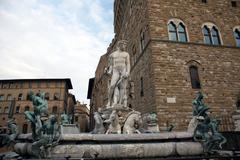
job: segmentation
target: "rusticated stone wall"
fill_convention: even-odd
[[[129,97],[129,103],[134,108],[142,112],[157,112],[158,114],[160,128],[164,128],[170,124],[175,124],[175,130],[186,130],[188,124],[192,116],[192,101],[195,97],[197,91],[202,91],[205,96],[204,102],[210,106],[211,115],[216,118],[222,120],[220,128],[225,131],[234,130],[234,123],[231,115],[237,110],[236,103],[238,94],[240,90],[240,48],[237,48],[233,33],[233,28],[240,25],[240,2],[237,0],[237,7],[232,7],[230,0],[208,0],[206,4],[199,0],[140,0],[136,1],[132,0],[125,1],[115,0],[115,29],[116,35],[114,40],[128,39],[128,51],[131,57],[131,64],[132,68],[131,75],[131,81],[134,88],[129,88],[129,92],[134,96]],[[168,22],[173,19],[181,20],[186,27],[188,42],[177,42],[169,41],[168,28]],[[203,39],[202,26],[206,23],[212,23],[219,29],[222,45],[217,46],[204,44]],[[189,65],[194,65],[198,67],[199,74],[201,85],[201,89],[192,89],[189,70]],[[145,32],[145,45],[141,51],[140,47],[141,31]]]

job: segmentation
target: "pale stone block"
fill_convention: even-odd
[[[172,104],[176,103],[176,98],[174,97],[167,97],[167,103],[172,103]]]
[[[176,143],[176,149],[177,153],[181,156],[188,156],[201,155],[203,152],[203,148],[201,143],[195,142],[178,142],[180,143]]]

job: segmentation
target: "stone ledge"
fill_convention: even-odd
[[[65,134],[61,135],[61,140],[59,141],[116,141],[149,141],[154,140],[161,141],[167,140],[169,141],[175,139],[181,140],[182,139],[192,139],[193,135],[193,133],[187,132],[168,132],[164,133],[146,134],[104,134]]]

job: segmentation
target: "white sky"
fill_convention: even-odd
[[[94,77],[95,72],[100,56],[105,53],[109,44],[114,36],[113,31],[113,0],[0,0],[0,79],[42,78],[71,78],[74,90],[69,91],[75,95],[77,100],[89,104],[87,99],[88,79]]]

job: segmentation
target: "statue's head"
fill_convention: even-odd
[[[126,51],[127,45],[127,41],[125,40],[120,40],[119,42],[118,40],[117,47],[118,49],[122,51]]]

